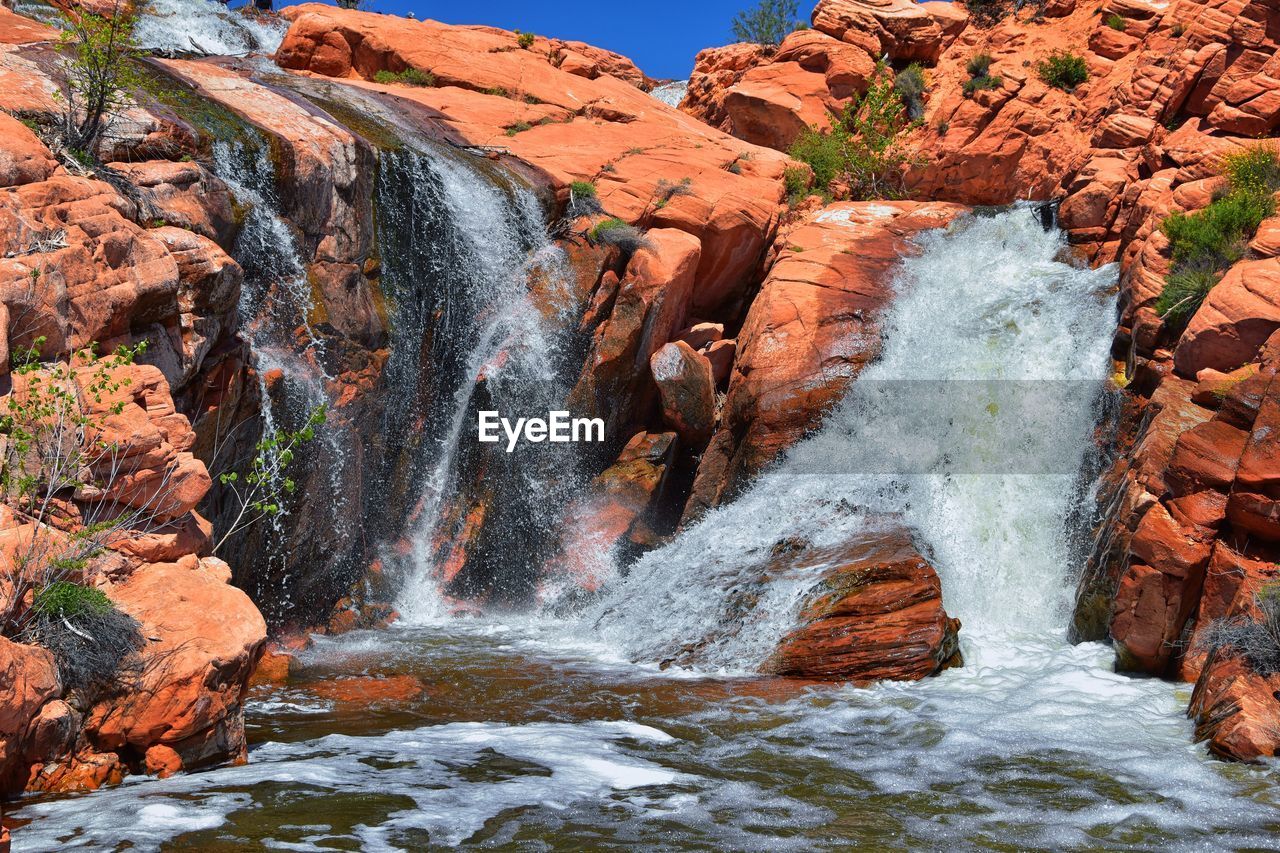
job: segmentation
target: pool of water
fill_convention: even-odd
[[[1280,794],[1272,768],[1223,764],[1192,743],[1183,687],[1111,673],[1109,648],[1032,638],[966,646],[969,664],[923,683],[856,688],[771,679],[703,676],[629,664],[576,637],[574,623],[488,618],[322,640],[304,656],[305,667],[286,688],[255,688],[249,708],[250,764],[160,780],[138,778],[90,796],[29,801],[17,814],[14,850],[414,850],[446,845],[559,850],[625,848],[772,850],[863,847],[883,849],[1274,849]],[[386,702],[324,698],[335,679],[368,676],[415,676],[426,689],[419,698]]]

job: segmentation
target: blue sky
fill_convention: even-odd
[[[411,11],[418,17],[459,24],[482,24],[533,32],[541,35],[585,41],[629,56],[650,76],[658,78],[687,78],[697,52],[705,47],[731,43],[731,19],[742,8],[754,5],[757,0],[640,0],[626,3],[613,0],[454,0],[365,0],[364,9],[402,15]]]

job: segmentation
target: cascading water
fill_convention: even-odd
[[[554,535],[555,512],[577,480],[572,448],[547,444],[510,453],[476,449],[474,434],[478,409],[495,410],[512,417],[540,415],[556,407],[568,389],[564,381],[573,344],[572,323],[577,307],[563,253],[546,240],[542,208],[529,190],[501,172],[483,173],[475,163],[440,148],[425,153],[407,148],[384,154],[377,192],[384,290],[397,315],[385,381],[395,390],[396,404],[387,408],[382,430],[390,463],[401,470],[387,479],[404,486],[406,501],[414,505],[412,543],[400,607],[407,620],[429,619],[441,613],[440,588],[455,579],[443,564],[442,548],[459,534],[469,512],[485,512],[484,528],[469,558],[484,566],[485,578],[466,578],[468,595],[493,594],[509,600],[526,596],[532,579],[529,557]],[[525,546],[514,552],[505,545],[516,536]]]
[[[287,21],[276,17],[256,15],[250,10],[231,10],[227,4],[210,0],[148,0],[138,18],[136,36],[139,45],[146,49],[178,54],[192,53],[212,55],[239,56],[254,53],[271,54],[278,48],[287,29]]]
[[[1064,642],[1071,573],[1069,518],[1105,366],[1114,270],[1086,271],[1058,261],[1061,235],[1043,232],[1021,209],[923,237],[921,256],[905,261],[880,363],[868,368],[820,432],[741,498],[641,561],[579,620],[493,614],[318,640],[290,685],[250,699],[250,765],[159,780],[138,777],[86,799],[27,802],[16,814],[15,851],[105,847],[127,836],[137,849],[413,850],[444,845],[545,849],[658,846],[683,849],[1218,849],[1271,847],[1280,824],[1272,770],[1214,763],[1191,740],[1183,687],[1114,674],[1109,647]],[[934,554],[948,608],[964,620],[966,665],[918,683],[814,688],[778,680],[725,678],[640,664],[724,621],[723,605],[778,538],[801,536],[816,545],[840,541],[888,512],[915,529]],[[433,417],[448,425],[487,382],[473,383],[471,370],[503,351],[521,359],[519,309],[475,301],[492,308],[460,326],[459,377]],[[697,664],[704,669],[750,669],[777,632],[787,629],[811,580],[800,576],[765,587],[753,622],[728,631]],[[418,697],[379,703],[371,676],[424,685]],[[348,705],[330,682],[359,674],[359,701]],[[424,442],[424,471],[439,472],[450,450]],[[452,290],[429,310],[464,309],[462,290]],[[494,298],[520,290],[506,277],[482,293]],[[429,209],[403,206],[396,215],[427,218]],[[1044,415],[1045,388],[1059,407]],[[419,177],[443,180],[427,163]]]
[[[656,87],[652,90],[651,95],[661,101],[673,107],[677,107],[687,94],[688,86],[688,80],[681,80],[667,83]]]
[[[302,428],[316,409],[330,405],[323,340],[310,325],[315,303],[295,234],[281,215],[267,142],[251,131],[241,141],[219,140],[213,144],[213,171],[224,181],[246,213],[233,252],[245,273],[239,308],[242,336],[249,344],[259,388],[262,436],[267,439]],[[354,439],[349,430],[333,421],[317,432],[318,441],[305,449],[310,470],[328,472],[331,497],[321,514],[331,552],[344,552],[357,532],[342,484],[350,461],[347,449]],[[254,573],[258,578],[271,578],[274,589],[253,589],[257,601],[268,602],[274,616],[288,613],[292,605],[289,560],[290,552],[287,501],[283,512],[265,519],[271,529],[254,549],[254,562],[271,568]],[[215,468],[242,466],[246,460],[214,459]],[[234,435],[230,435],[225,445],[235,447]],[[226,424],[227,432],[241,425]]]
[[[821,568],[769,583],[746,625],[733,625],[733,605],[745,587],[759,583],[754,571],[777,542],[798,537],[820,547],[838,545],[889,514],[915,530],[935,556],[949,612],[962,618],[968,651],[997,636],[1061,634],[1065,629],[1072,574],[1066,521],[1080,495],[1074,485],[1090,441],[1098,394],[1107,374],[1107,356],[1113,313],[1114,268],[1080,269],[1058,261],[1060,234],[1044,231],[1027,211],[1015,211],[921,237],[922,255],[905,261],[898,277],[900,296],[885,324],[885,349],[815,436],[794,450],[738,501],[712,514],[669,546],[644,556],[589,616],[604,636],[631,656],[655,661],[704,638],[710,626],[725,626],[702,650],[702,664],[738,670],[758,667],[789,628]]]

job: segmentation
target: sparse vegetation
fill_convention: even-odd
[[[1208,633],[1208,644],[1212,647],[1226,646],[1231,648],[1242,656],[1254,671],[1266,677],[1280,672],[1280,584],[1273,583],[1263,587],[1254,598],[1259,615],[1222,621],[1211,627]]]
[[[643,235],[638,229],[622,220],[615,217],[602,220],[591,229],[588,236],[592,243],[620,248],[624,253],[631,254],[647,245]]]
[[[137,61],[141,55],[134,36],[136,17],[118,1],[110,15],[104,16],[81,9],[73,16],[64,14],[59,45],[64,55],[55,75],[64,109],[62,120],[63,144],[69,152],[77,152],[83,159],[91,161],[99,141],[115,117],[131,103],[131,92],[143,87],[145,80]]]
[[[923,69],[918,63],[912,63],[904,69],[896,74],[894,81],[894,90],[901,99],[906,110],[907,118],[913,122],[923,117],[924,111],[924,95],[926,84]]]
[[[1192,213],[1173,213],[1162,222],[1161,229],[1169,241],[1172,264],[1165,286],[1155,305],[1156,313],[1171,324],[1182,325],[1193,316],[1225,270],[1247,255],[1247,243],[1262,221],[1276,212],[1275,192],[1280,189],[1280,155],[1273,145],[1260,143],[1223,157],[1220,168],[1226,179],[1225,191],[1206,208]]]
[[[601,212],[602,208],[598,198],[596,187],[591,182],[583,181],[575,181],[570,184],[570,195],[567,214],[572,217],[597,214]]]
[[[839,114],[831,114],[832,128],[828,132],[811,127],[801,134],[789,152],[794,159],[807,163],[813,171],[816,187],[826,195],[833,181],[846,184],[849,198],[856,200],[904,197],[903,174],[910,158],[901,141],[901,135],[910,125],[903,102],[894,89],[893,76],[883,64],[878,69],[867,92],[847,105]]]
[[[1070,92],[1087,80],[1089,75],[1086,61],[1082,56],[1060,49],[1054,51],[1037,65],[1039,76],[1049,85]]]
[[[430,72],[411,67],[398,72],[392,72],[388,70],[378,71],[375,75],[375,82],[382,84],[396,84],[420,87],[435,87],[437,82],[435,76]]]
[[[1003,79],[999,76],[983,76],[967,80],[961,89],[966,96],[972,96],[975,92],[979,91],[999,89],[1003,86]]]
[[[966,64],[966,71],[973,79],[987,77],[993,60],[989,53],[978,53],[971,57]]]
[[[732,24],[732,31],[736,41],[755,43],[768,46],[776,46],[789,34],[798,28],[799,23],[796,18],[798,6],[797,0],[760,0],[756,7],[738,13]]]
[[[1173,37],[1178,38],[1182,37],[1185,32],[1185,25],[1181,22],[1176,22],[1171,28],[1171,33]]]
[[[659,179],[650,202],[652,209],[662,209],[674,198],[692,194],[692,180],[688,176],[677,182],[673,182],[666,179]]]
[[[64,689],[86,694],[90,699],[115,685],[121,673],[144,644],[138,621],[118,610],[101,590],[59,579],[39,590],[33,598],[29,623],[22,639],[34,642],[50,650],[54,657]]]
[[[997,23],[1013,11],[1015,5],[1009,0],[965,0],[965,4],[971,16],[976,24],[983,27],[989,27]]]
[[[791,166],[784,169],[784,182],[789,202],[794,206],[808,194],[811,182],[811,175],[809,170],[803,167]]]
[[[520,121],[508,127],[505,132],[508,137],[513,137],[519,133],[527,131],[532,129],[533,125],[525,121]]]
[[[493,87],[482,90],[482,94],[498,97],[506,98],[510,96],[510,94],[508,90],[502,87]]]
[[[516,32],[518,46],[522,49],[528,50],[533,46],[536,39],[536,34],[529,32],[522,32],[518,30]]]
[[[1121,32],[1125,31],[1127,27],[1127,20],[1118,14],[1112,13],[1105,20],[1105,25],[1114,30]]]

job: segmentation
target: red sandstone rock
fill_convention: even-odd
[[[1280,259],[1267,259],[1236,264],[1211,291],[1183,334],[1175,353],[1175,367],[1185,375],[1193,376],[1201,369],[1210,368],[1228,372],[1253,359],[1269,336],[1280,327]]]
[[[584,498],[573,505],[565,515],[566,529],[562,535],[559,556],[544,568],[543,598],[560,593],[562,583],[569,580],[575,589],[591,592],[599,589],[613,568],[611,560],[615,549],[653,546],[656,538],[652,525],[655,511],[661,501],[677,445],[675,433],[637,433],[626,445],[615,462],[591,482]]]
[[[45,703],[59,695],[61,686],[52,655],[44,649],[14,643],[0,636],[0,791],[20,790],[26,781],[28,733]]]
[[[800,616],[802,625],[784,638],[765,670],[782,675],[867,682],[879,680],[915,680],[929,676],[958,661],[958,620],[949,618],[942,607],[940,582],[931,564],[917,551],[906,532],[898,531],[827,550],[812,549],[777,559],[773,565],[789,572],[808,567],[822,570],[822,579]]]
[[[876,58],[885,52],[895,61],[912,61],[933,62],[939,57],[946,41],[942,20],[952,32],[958,28],[955,23],[955,10],[935,18],[928,10],[929,4],[920,4],[906,0],[820,0],[813,12],[812,21],[814,29],[852,44],[867,47]]]
[[[1250,671],[1247,665],[1237,657],[1219,654],[1211,657],[1196,684],[1188,713],[1196,720],[1196,739],[1207,740],[1210,751],[1222,757],[1246,761],[1273,756],[1280,750],[1280,704],[1274,697],[1280,686],[1280,676],[1263,677]]]
[[[718,447],[733,459],[723,471],[718,456],[702,465],[718,468],[718,475],[700,470],[691,503],[714,506],[817,424],[829,406],[840,398],[851,379],[879,353],[879,316],[892,298],[892,272],[900,257],[911,251],[909,239],[921,231],[947,225],[962,209],[953,205],[900,202],[837,203],[824,209],[786,236],[786,244],[752,305],[737,340],[737,354],[721,431],[733,434],[732,448]]]
[[[662,400],[664,420],[689,447],[702,447],[709,439],[715,426],[715,387],[711,365],[707,358],[698,353],[687,343],[682,340],[664,345],[650,359],[651,370]]]

